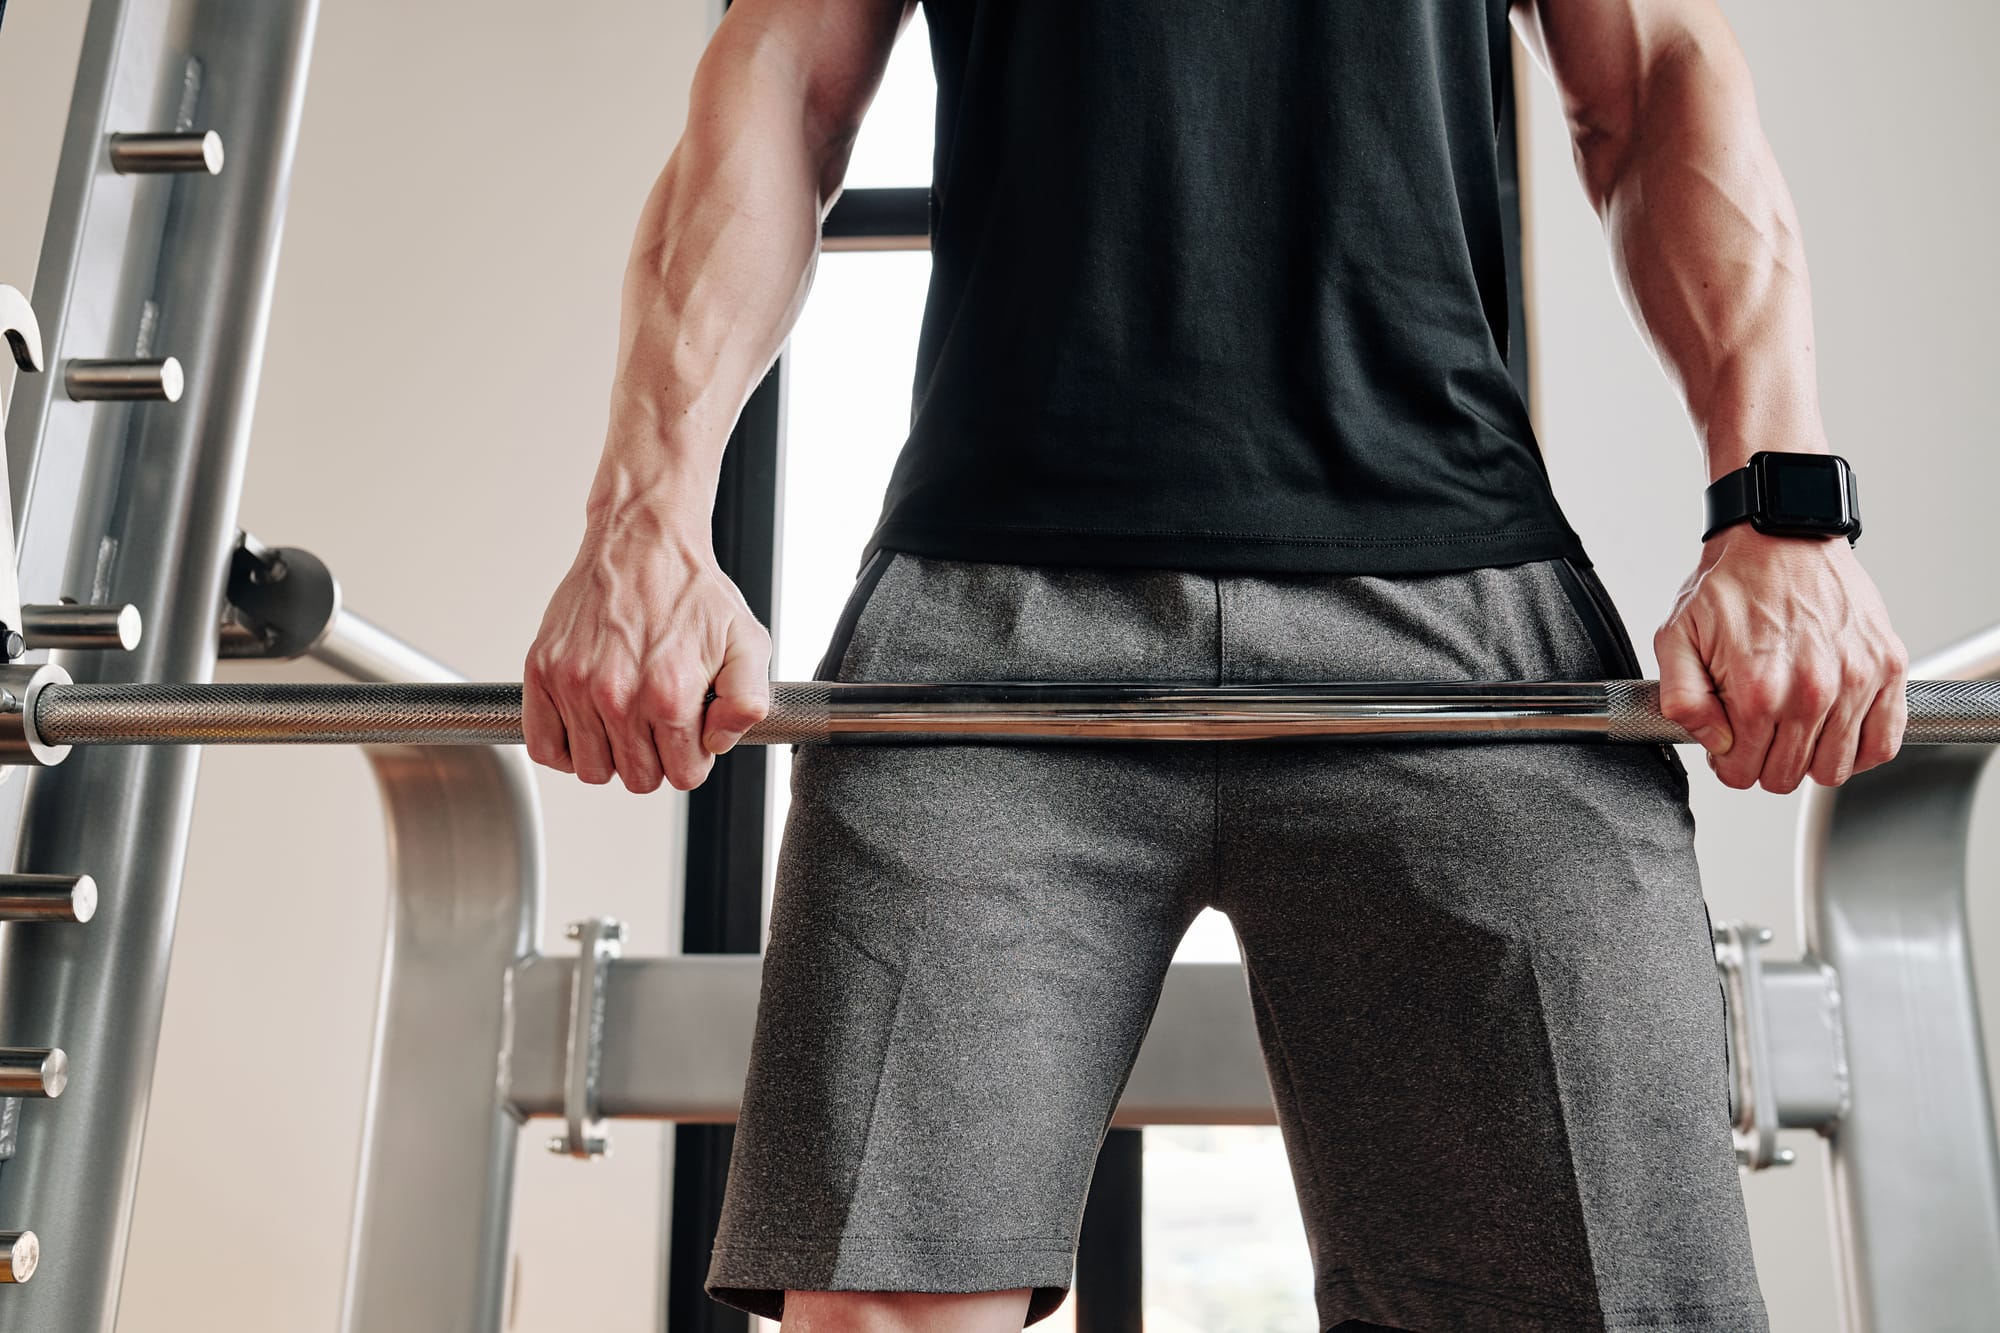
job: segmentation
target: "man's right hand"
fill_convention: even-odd
[[[617,775],[633,793],[654,792],[663,780],[684,791],[704,781],[716,756],[732,747],[768,711],[771,641],[730,579],[721,573],[704,532],[694,541],[654,517],[593,520],[575,562],[551,600],[524,667],[523,729],[533,760],[598,785]]]

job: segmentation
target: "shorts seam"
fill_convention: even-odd
[[[904,968],[898,980],[896,996],[871,1095],[866,1124],[843,1215],[843,1221],[851,1220],[870,1161],[869,1155],[878,1121],[882,1088],[887,1076],[888,1067],[902,1029],[902,1019],[912,971],[911,959],[906,959]],[[926,948],[929,917],[928,912],[918,924],[912,953]]]
[[[1542,1034],[1547,1074],[1556,1109],[1555,1126],[1562,1139],[1563,1161],[1567,1171],[1592,1292],[1601,1311],[1602,1289],[1592,1229],[1587,1215],[1583,1185],[1579,1177],[1574,1128],[1571,1123],[1571,1100],[1562,1084],[1561,1072],[1555,1058],[1556,1045],[1550,1029],[1549,1013],[1542,988],[1540,974],[1531,954],[1528,960],[1528,979],[1532,990],[1535,1015]]]

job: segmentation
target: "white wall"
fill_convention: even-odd
[[[1867,532],[1859,549],[1913,652],[1920,654],[2000,619],[1992,506],[2000,465],[1991,448],[2000,409],[1988,387],[2000,348],[2000,269],[1990,227],[2000,196],[1993,165],[2000,95],[1987,67],[2000,35],[2000,11],[1981,0],[1913,0],[1890,11],[1862,0],[1734,0],[1725,7],[1750,57],[1767,130],[1797,198],[1814,282],[1823,398],[1834,447],[1858,466]],[[1702,462],[1679,404],[1635,336],[1616,298],[1596,220],[1574,182],[1566,133],[1553,94],[1537,76],[1526,99],[1531,208],[1528,266],[1538,421],[1560,498],[1629,622],[1651,669],[1650,636],[1697,557]],[[1729,791],[1697,764],[1693,794],[1705,880],[1714,916],[1771,925],[1785,954],[1798,950],[1792,875],[1798,799]],[[1755,1176],[1746,1183],[1762,1279],[1778,1333],[1818,1333],[1835,1325],[1821,1147],[1814,1137],[1794,1135],[1800,1165]],[[1977,842],[1980,945],[1985,959],[2000,958],[2000,923],[1985,836]],[[1989,1038],[1999,1032],[1998,981],[1987,986]],[[1993,801],[1983,800],[1981,825],[1993,828]]]

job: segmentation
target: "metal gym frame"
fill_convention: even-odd
[[[340,606],[333,577],[310,555],[241,537],[236,512],[316,0],[186,0],[172,26],[161,0],[93,0],[32,309],[0,289],[0,317],[21,376],[7,429],[7,476],[19,587],[0,577],[0,655],[32,663],[48,652],[82,684],[209,680],[218,656],[316,656],[359,680],[447,680],[448,671]],[[559,1124],[550,1145],[579,1158],[602,1153],[613,1117],[667,1118],[680,1124],[668,1310],[675,1331],[727,1326],[697,1287],[749,1046],[757,989],[764,778],[751,750],[732,757],[691,805],[685,954],[626,959],[615,921],[576,922],[573,957],[537,953],[543,884],[534,778],[518,748],[374,745],[367,751],[391,822],[388,923],[341,1327],[353,1331],[499,1328],[515,1134],[532,1117]],[[2000,1170],[1968,949],[1965,852],[1972,793],[1991,749],[1946,744],[1809,798],[1801,832],[1802,959],[1774,959],[1756,927],[1718,927],[1717,962],[1729,998],[1739,1153],[1753,1170],[1787,1161],[1779,1130],[1813,1129],[1828,1139],[1845,1325],[1856,1333],[1923,1333],[1980,1328],[2000,1306]],[[17,771],[0,789],[0,815],[19,843],[0,893],[0,1329],[108,1333],[114,1328],[199,750],[117,745],[80,749],[61,766]],[[1269,1094],[1237,966],[1174,965],[1115,1124],[1271,1123]],[[741,425],[716,535],[756,607],[770,613],[782,379],[766,384]],[[1094,1330],[1136,1326],[1138,1141],[1113,1138],[1099,1163],[1098,1190],[1115,1181],[1116,1209],[1085,1215],[1083,1306]],[[1917,675],[2000,679],[2000,628],[1919,663]]]

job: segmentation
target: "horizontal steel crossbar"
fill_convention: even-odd
[[[686,1122],[730,1122],[736,1120],[751,1048],[763,961],[758,955],[687,956],[612,959],[606,967],[598,1051],[597,1110],[608,1118],[655,1118]],[[1234,963],[1174,963],[1168,970],[1158,1006],[1113,1118],[1115,1124],[1273,1124],[1275,1115],[1242,970]],[[506,991],[511,1013],[500,1095],[512,1113],[524,1117],[562,1117],[568,1108],[575,959],[534,956],[515,964]]]
[[[1660,714],[1655,681],[1599,682],[1348,682],[1233,686],[1009,683],[931,684],[775,683],[770,715],[745,738],[754,744],[920,741],[1149,740],[1563,740],[1680,744],[1690,737]],[[334,744],[507,744],[521,741],[521,686],[509,683],[395,684],[149,684],[81,685],[51,682],[40,686],[27,704],[33,737],[46,747],[92,745],[315,743]],[[1909,744],[2000,743],[2000,682],[1916,681],[1909,685]]]

